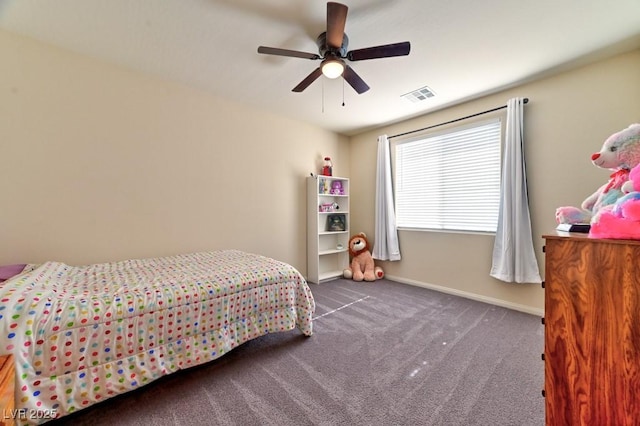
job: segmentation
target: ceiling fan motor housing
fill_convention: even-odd
[[[328,53],[332,54],[341,58],[345,58],[347,56],[348,44],[349,40],[346,33],[343,34],[343,39],[341,47],[338,49],[334,49],[327,45],[326,31],[317,36],[316,43],[319,49],[320,57],[325,58]]]

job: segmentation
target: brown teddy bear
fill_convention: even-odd
[[[356,281],[373,281],[384,277],[384,273],[381,267],[375,266],[374,261],[369,250],[370,245],[366,237],[365,233],[360,233],[351,237],[348,244],[349,252],[352,258],[350,268],[344,270],[343,273],[344,278]]]

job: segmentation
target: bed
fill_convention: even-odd
[[[312,335],[312,317],[315,307],[312,293],[302,275],[291,265],[266,257],[236,250],[223,250],[148,259],[138,259],[82,266],[71,266],[58,262],[48,262],[38,265],[27,265],[22,272],[0,284],[0,355],[13,354],[16,368],[16,409],[23,409],[23,419],[28,423],[42,423],[53,416],[60,417],[122,393],[138,388],[168,374],[216,359],[243,343],[269,333],[298,329],[306,336]]]

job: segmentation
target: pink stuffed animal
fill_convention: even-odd
[[[612,205],[624,195],[622,187],[628,180],[630,170],[640,163],[640,124],[636,123],[610,136],[604,143],[600,151],[591,156],[592,163],[598,167],[613,170],[610,180],[583,201],[580,207],[559,207],[556,211],[555,217],[557,222],[563,224],[591,223],[594,218],[602,208]]]
[[[344,190],[343,186],[342,181],[338,180],[334,180],[331,185],[331,188],[330,193],[334,195],[344,195]]]
[[[614,205],[603,208],[592,220],[589,236],[596,238],[631,239],[640,239],[640,164],[632,169],[629,175],[630,180],[622,186],[623,191],[628,192],[624,196],[617,200]]]

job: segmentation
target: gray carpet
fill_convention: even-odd
[[[538,317],[425,289],[383,280],[371,283],[336,280],[319,285],[311,285],[317,306],[313,337],[304,337],[298,330],[265,336],[244,344],[216,361],[161,379],[139,390],[111,399],[49,424],[53,425],[243,425],[498,425],[544,425],[544,399],[541,395],[545,371],[540,355],[543,350],[543,327]]]

